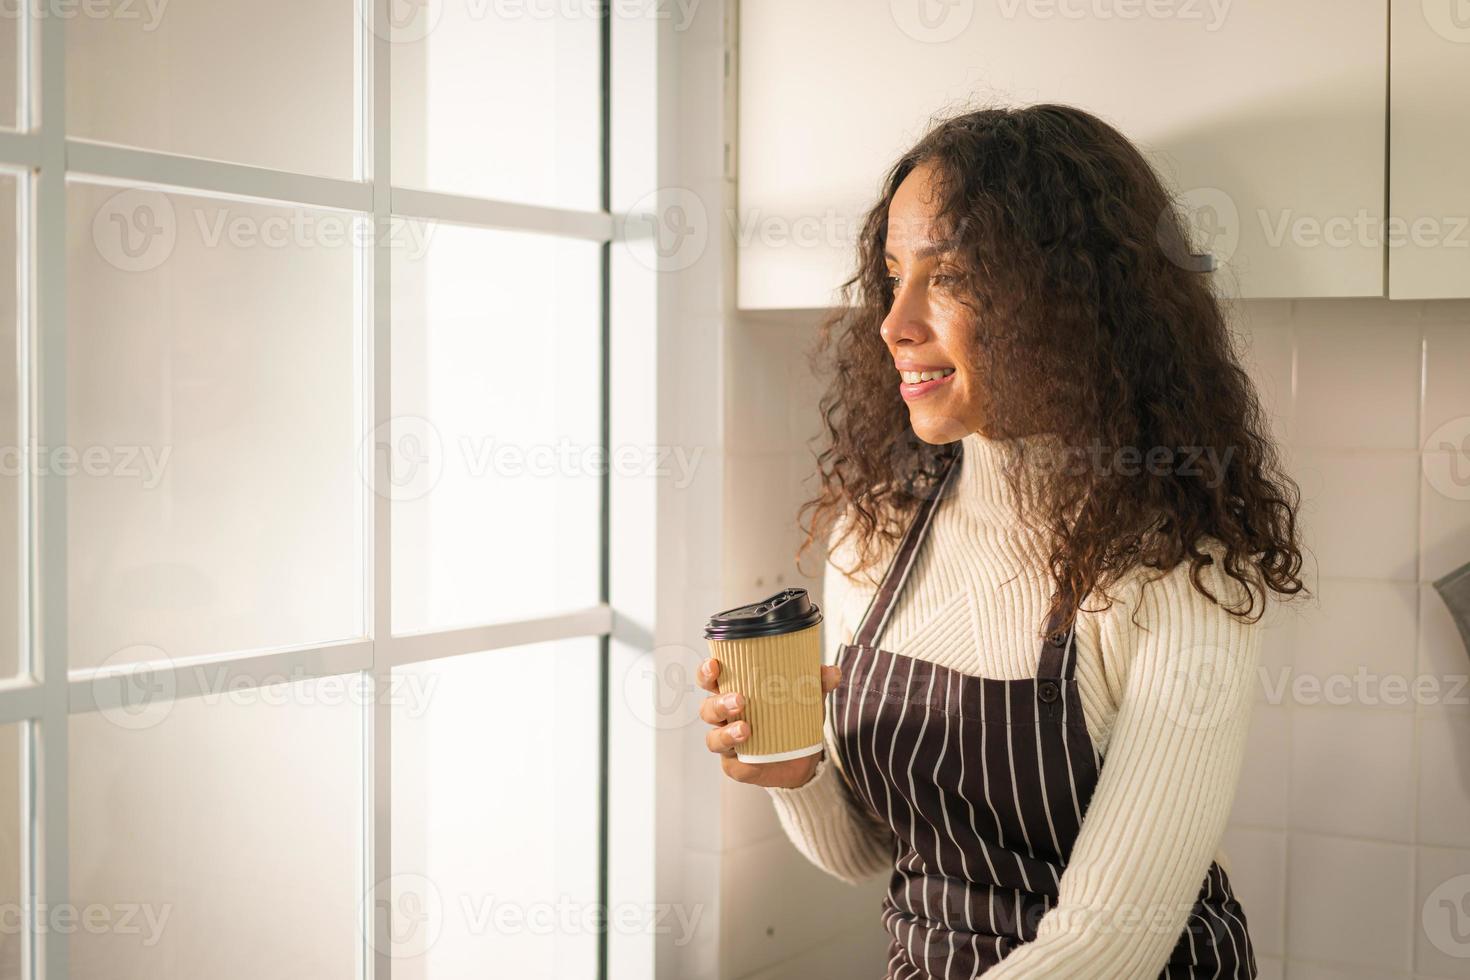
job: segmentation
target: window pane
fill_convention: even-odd
[[[260,977],[354,980],[362,932],[359,923],[363,807],[362,764],[363,700],[356,675],[233,691],[222,674],[221,694],[72,716],[70,757],[70,884],[72,900],[79,908],[103,908],[119,917],[116,929],[77,929],[70,940],[73,977],[115,980],[253,980]]]
[[[20,61],[19,37],[20,13],[26,7],[13,3],[5,3],[0,9],[0,128],[13,130],[17,127],[20,84],[19,67]]]
[[[597,3],[482,3],[448,0],[442,3],[399,3],[394,7],[406,16],[392,28],[393,182],[398,185],[544,205],[593,210],[599,208],[600,126],[600,28]]]
[[[359,22],[353,0],[251,0],[247,2],[200,2],[113,4],[105,7],[108,15],[67,17],[67,127],[69,136],[259,166],[346,178],[354,176],[356,119],[355,52]]]
[[[395,670],[393,690],[393,921],[395,974],[423,980],[457,980],[464,977],[565,978],[595,976],[598,812],[598,639],[582,638],[474,654]]]
[[[68,435],[75,458],[52,457],[57,468],[68,466],[68,558],[71,664],[75,669],[128,660],[188,656],[323,641],[361,635],[363,619],[363,485],[357,454],[362,441],[357,286],[351,215],[76,183],[70,186],[68,296]]]
[[[25,769],[22,759],[23,747],[21,725],[11,724],[0,726],[0,915],[0,980],[18,980],[22,975],[21,950],[23,921],[19,912],[26,907],[22,902],[21,856],[26,843],[23,833],[24,816],[21,789]]]
[[[0,172],[0,676],[10,676],[19,672],[22,639],[21,598],[25,557],[23,551],[21,497],[23,457],[19,448],[25,444],[20,431],[20,366],[17,359],[20,299],[18,284],[18,195],[21,181],[13,174]]]
[[[599,487],[600,244],[537,235],[435,225],[401,236],[406,245],[394,253],[392,485],[382,489],[393,502],[393,628],[398,632],[528,617],[597,603]]]

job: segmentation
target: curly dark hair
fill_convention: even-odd
[[[832,551],[856,534],[857,572],[874,564],[884,541],[894,542],[958,443],[933,445],[917,438],[896,384],[896,366],[879,330],[895,298],[884,258],[889,204],[906,176],[921,164],[932,170],[938,236],[953,246],[961,300],[976,324],[970,368],[981,378],[983,436],[1011,440],[1020,451],[1006,475],[1020,505],[1016,517],[1045,532],[1055,593],[1052,606],[1069,626],[1078,605],[1092,595],[1110,605],[1109,587],[1138,565],[1167,571],[1188,560],[1194,587],[1224,606],[1202,581],[1200,570],[1216,561],[1204,544],[1213,538],[1225,572],[1246,588],[1248,599],[1226,609],[1252,623],[1265,611],[1265,588],[1287,596],[1305,591],[1296,515],[1300,488],[1284,473],[1253,383],[1242,367],[1220,303],[1190,248],[1182,213],[1142,154],[1112,126],[1074,106],[1045,104],[1019,108],[985,108],[941,118],[887,173],[879,201],[867,212],[858,240],[856,273],[842,285],[843,302],[825,317],[809,357],[817,374],[832,379],[820,402],[826,447],[816,457],[821,491],[801,506],[797,520],[805,534],[796,559],[840,522],[844,531]],[[1109,454],[1208,448],[1227,463],[1214,472],[1174,464],[1138,472],[1094,465],[1048,466],[1041,481],[1021,476],[1030,435],[1047,434],[1075,460]]]

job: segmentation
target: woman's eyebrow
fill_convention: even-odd
[[[953,244],[946,242],[932,242],[921,245],[914,249],[913,256],[915,260],[926,258],[938,254],[946,254],[954,250]],[[883,254],[886,259],[896,260],[896,256],[886,249]]]

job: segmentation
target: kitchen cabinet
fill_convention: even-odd
[[[854,266],[854,243],[863,213],[877,198],[881,175],[939,111],[981,104],[1068,102],[1103,116],[1139,145],[1191,211],[1199,249],[1216,255],[1220,285],[1227,294],[1249,297],[1380,296],[1384,293],[1384,251],[1378,230],[1385,197],[1388,12],[1381,0],[950,0],[742,0],[739,13],[737,172],[737,303],[747,309],[826,307]]]
[[[1392,0],[1390,112],[1389,117],[1389,211],[1395,220],[1388,230],[1388,296],[1394,299],[1470,298],[1470,6],[1454,0],[1430,4],[1419,0]]]

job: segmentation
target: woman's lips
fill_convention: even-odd
[[[946,384],[953,380],[956,373],[952,372],[941,378],[915,383],[907,383],[901,382],[899,386],[901,395],[907,402],[923,397],[937,388]]]

